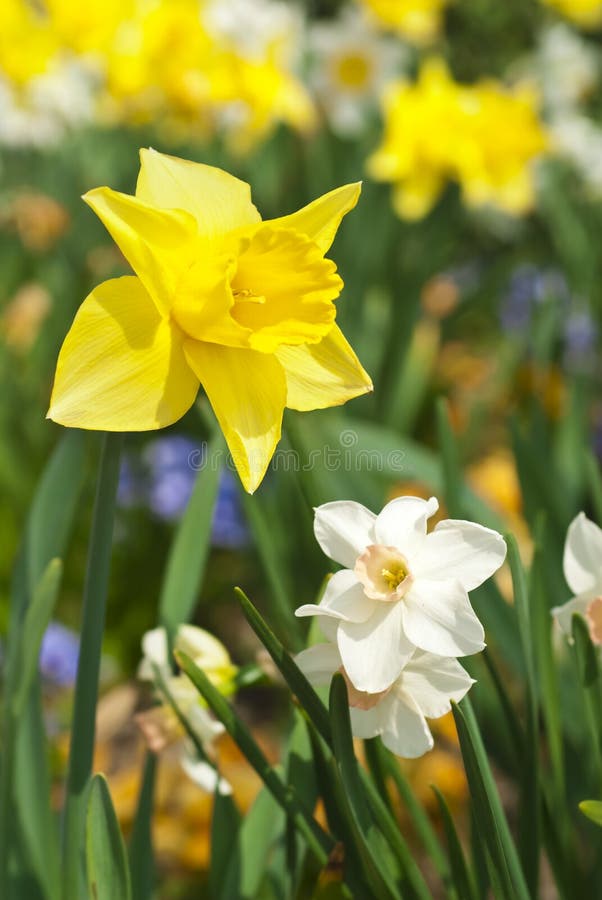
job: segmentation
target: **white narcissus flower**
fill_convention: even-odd
[[[484,630],[470,604],[468,592],[481,584],[501,566],[505,558],[506,544],[499,533],[474,523],[458,520],[444,520],[427,535],[427,519],[438,510],[436,498],[399,497],[387,504],[378,517],[360,504],[349,501],[328,503],[316,509],[314,528],[318,543],[329,557],[345,567],[330,579],[319,605],[303,605],[295,612],[299,616],[319,616],[323,630],[337,645],[350,680],[357,690],[374,693],[386,690],[398,677],[416,647],[439,656],[454,657],[476,653],[484,648]]]
[[[595,644],[602,644],[602,529],[580,512],[570,524],[565,543],[563,561],[564,576],[575,596],[563,605],[552,609],[552,614],[563,632],[570,637],[572,633],[572,616],[576,613],[581,614],[586,619],[592,640]]]
[[[380,93],[385,84],[398,74],[406,61],[407,53],[400,42],[377,31],[369,20],[359,9],[347,8],[335,19],[314,25],[310,30],[309,43],[313,58],[311,81],[334,131],[344,136],[355,136],[366,127],[371,109],[375,112]]]
[[[190,679],[185,675],[174,675],[169,662],[167,633],[164,628],[156,628],[145,633],[142,640],[143,658],[138,669],[138,678],[153,682],[162,703],[137,715],[136,720],[151,751],[157,754],[171,746],[177,750],[180,763],[188,776],[202,789],[211,793],[218,789],[221,794],[231,794],[231,787],[225,779],[221,778],[215,766],[209,761],[200,758],[194,743],[186,732],[163,692],[160,681],[164,681],[174,703],[201,745],[208,760],[212,760],[216,755],[215,745],[217,740],[225,731],[224,725],[214,719],[203,703]],[[222,693],[230,693],[233,689],[233,679],[237,669],[232,663],[226,648],[210,633],[191,625],[180,625],[176,633],[174,649],[186,653]]]
[[[342,665],[341,656],[335,644],[325,643],[313,646],[297,655],[296,662],[311,683],[317,686],[329,683],[334,673],[340,670],[347,681],[352,730],[355,737],[366,738],[381,736],[384,744],[394,753],[405,758],[417,758],[433,748],[433,739],[425,718],[438,718],[450,711],[452,701],[459,702],[474,682],[455,658],[441,657],[416,649],[391,686],[385,691],[374,694],[358,691],[351,683]]]

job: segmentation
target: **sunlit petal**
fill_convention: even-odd
[[[295,346],[280,346],[275,353],[285,369],[287,384],[287,408],[303,411],[325,408],[342,404],[373,389],[372,381],[361,365],[356,355],[336,324],[318,344]]]
[[[92,291],[80,308],[62,346],[58,361],[48,417],[63,425],[96,430],[121,431],[140,431],[162,428],[180,419],[194,402],[199,384],[184,355],[178,334],[168,320],[161,316],[147,291],[137,277],[128,276],[105,282]]]
[[[286,384],[283,370],[276,357],[251,350],[230,348],[186,339],[184,346],[187,359],[203,386],[226,438],[231,455],[246,490],[252,493],[260,484],[280,438],[282,418],[286,399]]]
[[[303,234],[317,244],[322,253],[326,253],[331,246],[343,217],[356,206],[361,192],[361,182],[345,185],[329,192],[296,212],[274,220],[270,220],[270,224],[275,226],[293,229]]]

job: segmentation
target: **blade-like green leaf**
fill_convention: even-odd
[[[598,781],[602,786],[602,703],[600,677],[600,669],[597,651],[591,639],[586,621],[578,614],[573,614],[572,619],[572,628],[573,648],[577,671],[582,690],[582,694],[586,720],[591,744],[591,749],[588,755],[595,767]]]
[[[430,785],[437,799],[443,823],[449,854],[451,868],[453,889],[459,900],[478,900],[477,889],[467,864],[460,840],[445,798],[435,785]]]
[[[211,855],[209,877],[209,889],[211,898],[218,898],[227,876],[228,871],[233,862],[235,854],[234,850],[238,838],[238,834],[241,823],[241,817],[237,807],[231,795],[215,790],[211,831]]]
[[[386,860],[379,852],[379,836],[360,780],[358,763],[354,753],[349,710],[347,687],[342,675],[337,673],[332,679],[330,691],[330,714],[334,755],[347,798],[355,833],[356,844],[359,848],[367,882],[371,887],[377,897],[395,898],[396,890],[393,880],[395,873],[387,870]]]
[[[602,801],[590,800],[586,800],[579,803],[579,809],[585,816],[597,825],[602,827]]]
[[[279,835],[284,828],[285,816],[280,806],[266,787],[259,792],[250,810],[244,818],[236,834],[221,884],[212,883],[216,893],[212,895],[213,900],[254,900],[261,895],[260,890],[268,865],[268,858]]]
[[[155,875],[154,868],[154,859],[152,839],[152,823],[153,801],[157,760],[153,753],[147,752],[145,760],[140,791],[129,843],[129,851],[128,856],[131,875],[132,900],[151,900]]]
[[[131,885],[124,842],[113,806],[109,790],[104,776],[97,774],[91,779],[87,807],[85,837],[88,896],[93,900],[131,900]]]
[[[37,672],[40,648],[43,637],[52,615],[59,589],[63,566],[61,560],[55,558],[48,565],[40,580],[26,613],[20,642],[19,661],[21,677],[17,693],[12,699],[14,719],[18,720],[22,712]]]
[[[458,456],[458,452],[449,419],[449,415],[446,400],[441,397],[437,403],[436,410],[438,441],[441,454],[443,473],[443,489],[446,505],[452,517],[461,519],[464,515],[461,494],[462,476]]]
[[[66,900],[80,900],[82,891],[82,875],[81,857],[87,784],[91,773],[94,745],[98,684],[111,558],[114,514],[120,467],[120,455],[123,438],[122,434],[106,434],[104,438],[98,477],[85,580],[79,661],[77,674],[67,784],[67,791],[63,822],[63,870],[62,875]]]
[[[191,680],[215,715],[223,724],[230,735],[281,806],[292,819],[312,850],[324,866],[333,845],[332,838],[324,832],[304,805],[293,788],[285,783],[280,775],[268,761],[249,731],[220,693],[211,683],[205,674],[189,657],[182,653],[177,653],[178,663]]]
[[[180,624],[189,620],[196,604],[210,548],[213,513],[218,490],[224,444],[221,434],[215,434],[209,441],[203,467],[198,473],[192,494],[171,546],[159,603],[159,617],[161,623],[172,636]]]
[[[526,673],[527,701],[527,725],[521,771],[520,833],[519,838],[520,856],[529,890],[534,897],[538,895],[541,831],[541,820],[539,781],[539,720],[538,697],[531,617],[531,594],[527,588],[527,583],[516,540],[510,533],[506,538],[509,562],[513,581],[514,603],[518,619],[520,637]]]
[[[474,808],[474,813],[487,848],[492,865],[491,872],[492,879],[498,882],[503,896],[509,900],[529,900],[529,895],[515,845],[511,835],[470,702],[465,698],[459,706],[452,702],[452,707]]]

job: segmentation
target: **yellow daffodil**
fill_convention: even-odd
[[[602,24],[602,4],[601,0],[544,0],[545,4],[555,9],[563,15],[581,27],[587,29],[594,29],[598,27]]]
[[[485,80],[472,85],[463,85],[454,81],[442,60],[430,59],[423,65],[416,83],[401,81],[392,84],[384,98],[385,130],[383,142],[368,162],[369,172],[375,179],[394,183],[394,206],[400,217],[417,220],[430,210],[448,181],[453,180],[460,184],[465,202],[473,206],[489,204],[513,215],[527,213],[533,205],[534,193],[532,164],[548,148],[548,139],[537,113],[537,97],[529,88],[521,87],[511,90],[494,80]]]
[[[378,22],[387,29],[395,30],[405,38],[417,44],[424,44],[433,41],[438,35],[441,29],[444,10],[449,0],[361,0],[362,5],[375,16]]]
[[[210,400],[246,490],[252,492],[259,485],[280,438],[283,409],[310,410],[341,404],[372,389],[371,381],[335,322],[335,301],[343,285],[333,262],[325,258],[343,216],[357,204],[361,185],[349,184],[324,195],[296,213],[265,222],[251,201],[249,185],[218,169],[143,149],[135,197],[103,187],[89,192],[84,198],[106,226],[136,274],[106,281],[92,291],[80,308],[60,352],[48,417],[66,426],[113,431],[141,431],[162,428],[181,418],[194,402],[200,383]]]

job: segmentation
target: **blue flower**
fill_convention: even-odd
[[[45,631],[40,648],[39,661],[39,668],[41,676],[46,682],[55,686],[66,687],[73,685],[76,678],[79,653],[79,636],[72,630],[57,622],[51,622]]]

